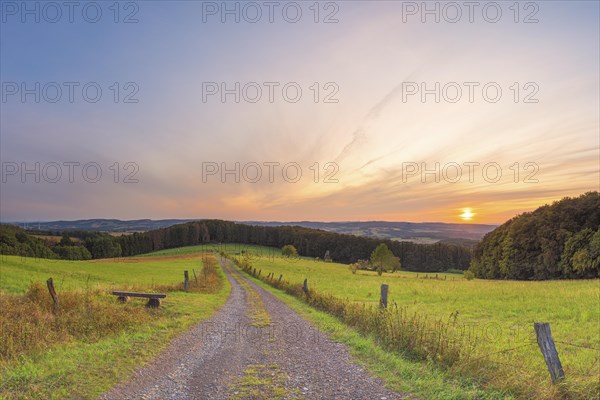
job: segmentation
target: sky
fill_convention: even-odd
[[[218,218],[231,220],[326,221],[364,221],[368,220],[499,223],[553,201],[600,189],[599,1],[475,2],[471,9],[462,2],[341,1],[335,2],[208,2],[193,1],[77,2],[15,2],[1,1],[0,5],[1,159],[0,222],[96,218]]]

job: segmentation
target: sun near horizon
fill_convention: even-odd
[[[471,222],[476,214],[472,212],[472,209],[470,208],[463,208],[462,211],[462,215],[461,213],[459,217],[462,218],[460,219],[466,222]]]

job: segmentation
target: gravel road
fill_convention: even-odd
[[[271,294],[253,283],[235,269],[226,259],[222,264],[232,288],[228,301],[211,319],[194,326],[191,330],[175,339],[155,360],[137,371],[129,382],[118,385],[99,398],[104,400],[125,399],[304,399],[377,399],[381,400],[402,399],[407,397],[385,389],[381,381],[373,377],[362,367],[351,360],[346,346],[332,341]],[[257,323],[256,314],[261,316],[263,323]]]

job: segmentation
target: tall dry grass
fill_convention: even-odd
[[[93,342],[107,335],[118,333],[133,325],[144,323],[152,317],[153,311],[131,304],[122,305],[116,303],[114,298],[101,289],[89,289],[85,291],[58,293],[60,308],[54,312],[52,301],[46,287],[38,282],[31,284],[25,295],[0,295],[0,333],[2,337],[0,344],[0,359],[9,360],[21,355],[45,349],[52,345],[77,340]]]
[[[143,301],[134,301],[124,304],[117,303],[116,298],[110,294],[112,288],[102,287],[88,288],[76,291],[58,292],[59,308],[55,312],[48,289],[41,282],[33,282],[24,295],[0,294],[0,361],[8,361],[22,355],[44,350],[53,345],[72,341],[93,342],[110,335],[115,335],[141,324],[147,324],[150,320],[162,317],[162,309],[145,308]],[[217,272],[216,261],[213,255],[205,257],[197,282],[194,278],[190,283],[190,292],[205,293],[216,293],[223,283]],[[183,283],[178,284],[141,286],[137,285],[121,285],[118,289],[127,291],[150,292],[174,292],[183,290]]]

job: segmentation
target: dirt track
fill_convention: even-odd
[[[286,305],[265,290],[257,286],[240,273],[227,261],[222,261],[223,266],[232,288],[231,294],[226,304],[209,320],[199,324],[177,339],[150,364],[136,372],[131,381],[117,386],[99,398],[108,400],[121,399],[300,399],[400,399],[404,396],[388,391],[361,366],[351,361],[346,346],[330,341],[325,334],[319,332]]]

